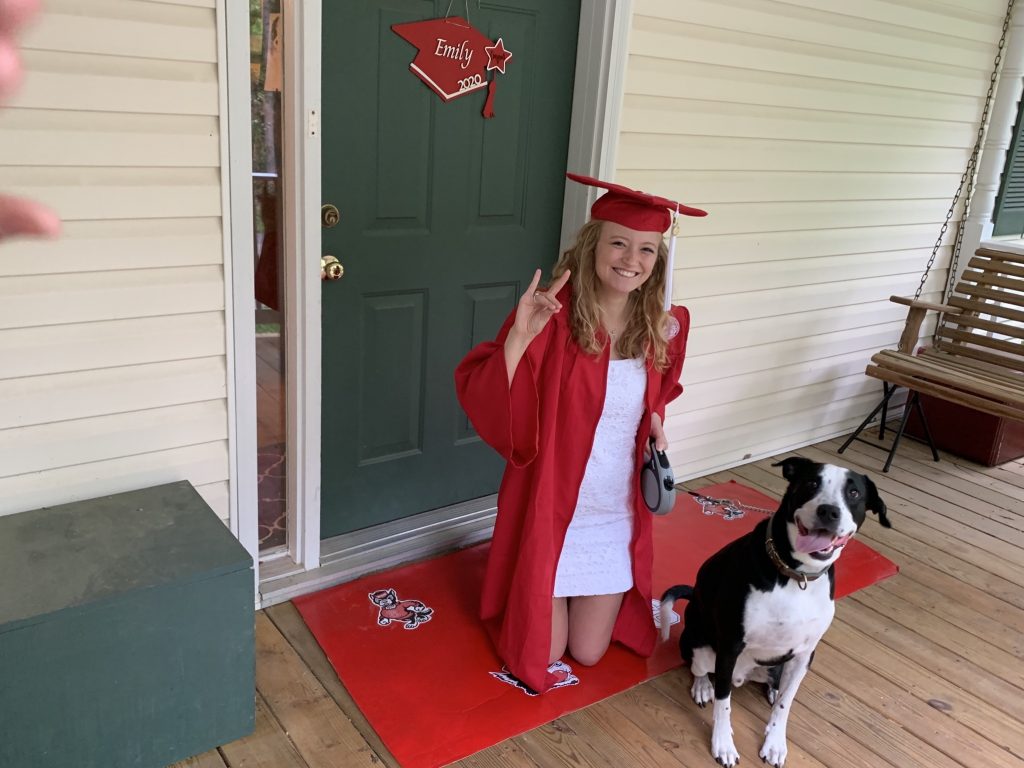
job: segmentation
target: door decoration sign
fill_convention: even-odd
[[[493,108],[497,74],[505,74],[506,66],[512,57],[501,37],[494,42],[459,16],[435,19],[391,25],[393,31],[418,49],[418,53],[409,66],[411,71],[446,102],[486,88],[488,92],[482,114],[486,119],[495,116]]]

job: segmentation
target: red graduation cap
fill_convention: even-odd
[[[579,183],[609,190],[594,202],[591,208],[591,219],[614,222],[634,230],[663,233],[672,228],[669,242],[664,307],[667,312],[671,302],[675,247],[678,227],[674,225],[678,215],[701,217],[708,215],[706,211],[620,185],[573,173],[566,173],[568,178]]]
[[[591,218],[615,222],[634,230],[666,232],[672,223],[671,211],[682,215],[702,217],[707,215],[706,211],[681,204],[671,200],[639,191],[620,185],[573,173],[566,173],[569,179],[583,184],[609,190],[605,194],[598,198],[591,208]]]

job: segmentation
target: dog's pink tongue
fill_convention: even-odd
[[[798,533],[796,543],[796,549],[803,553],[813,553],[827,549],[832,546],[832,536],[822,533]]]

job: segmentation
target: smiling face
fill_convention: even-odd
[[[653,274],[658,258],[659,245],[663,239],[661,233],[633,230],[614,222],[604,221],[602,225],[594,257],[594,268],[602,291],[608,295],[627,295],[642,286]]]
[[[867,510],[875,512],[883,526],[889,527],[885,506],[879,496],[873,483],[868,477],[838,466],[817,463],[804,459],[787,459],[783,464],[783,474],[790,482],[783,505],[786,510],[792,556],[797,560],[820,568],[834,562],[865,520]]]

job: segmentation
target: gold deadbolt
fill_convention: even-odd
[[[322,224],[324,228],[330,228],[335,226],[340,220],[340,213],[337,207],[331,204],[323,204],[321,210],[321,214]]]
[[[329,255],[321,257],[321,280],[336,280],[341,279],[344,273],[343,265],[334,256]]]

